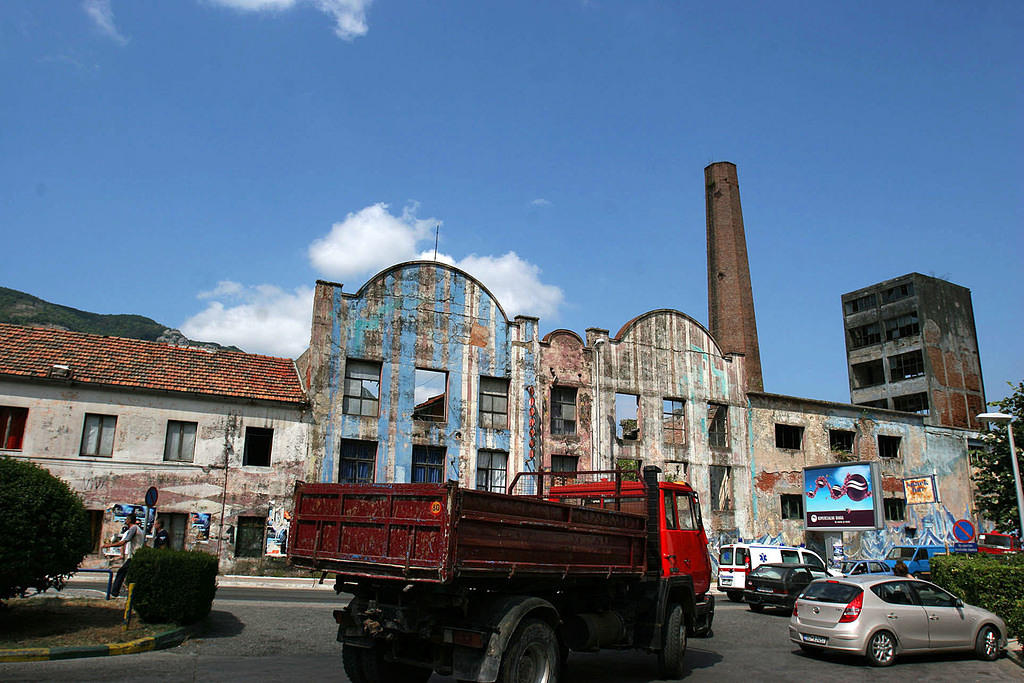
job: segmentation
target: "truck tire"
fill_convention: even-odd
[[[658,654],[658,661],[661,677],[669,679],[675,679],[685,677],[685,668],[684,664],[687,642],[686,629],[683,617],[683,611],[680,605],[676,604],[671,607],[665,628],[665,642],[663,648]]]
[[[738,602],[743,602],[743,590],[731,590],[725,592],[730,601],[740,603]]]
[[[560,654],[558,640],[553,629],[544,621],[537,619],[524,619],[513,635],[503,656],[499,679],[499,683],[556,683],[559,677],[559,668]]]
[[[425,683],[433,673],[431,669],[411,665],[406,663],[387,661],[384,657],[384,646],[379,644],[371,649],[364,649],[362,652],[364,683],[394,683],[400,681],[404,683]],[[350,676],[352,683],[359,683],[356,678]]]
[[[347,643],[343,643],[342,652],[343,667],[346,675],[352,683],[368,683],[365,671],[364,654],[368,652],[366,649],[357,647]]]

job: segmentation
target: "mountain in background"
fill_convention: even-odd
[[[188,339],[178,330],[170,328],[144,316],[128,314],[102,314],[92,313],[48,302],[28,294],[0,286],[0,322],[28,326],[39,326],[109,336],[123,337],[212,350],[242,351],[234,346],[223,346],[210,342],[199,342]]]

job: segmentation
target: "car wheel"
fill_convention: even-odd
[[[979,659],[987,661],[992,661],[998,658],[999,654],[999,633],[995,627],[989,625],[982,628],[976,639],[975,648],[975,652]]]
[[[728,599],[733,602],[743,602],[743,595],[742,591],[732,590],[726,592]]]
[[[665,639],[664,646],[658,654],[658,661],[661,674],[664,678],[674,679],[683,677],[686,673],[684,663],[687,641],[686,629],[683,617],[683,611],[681,606],[677,604],[672,606],[665,627]]]
[[[894,637],[889,631],[879,631],[872,636],[868,643],[866,651],[866,657],[871,665],[880,667],[892,665],[895,660],[896,642]]]
[[[764,607],[763,605],[755,603],[749,603],[749,609],[754,612],[759,613],[763,611]]]

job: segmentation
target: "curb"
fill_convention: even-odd
[[[185,626],[162,633],[128,642],[89,646],[42,648],[30,648],[7,650],[0,650],[0,662],[21,662],[59,660],[92,657],[123,655],[170,648],[180,644],[189,636],[189,629]]]
[[[1006,652],[1007,659],[1024,669],[1024,649],[1021,648],[1020,639],[1014,638],[1008,641]]]

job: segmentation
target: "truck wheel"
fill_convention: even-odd
[[[759,613],[764,610],[764,606],[758,603],[748,603],[749,607],[751,611]]]
[[[363,648],[359,648],[344,642],[342,649],[342,657],[344,670],[351,683],[368,683],[365,671],[364,655],[370,651]]]
[[[658,663],[662,677],[671,679],[682,678],[685,674],[684,660],[687,643],[686,629],[684,624],[682,607],[677,604],[672,607],[665,625],[665,641],[664,646],[658,655]]]
[[[362,654],[364,677],[362,683],[393,683],[399,681],[406,683],[425,683],[432,674],[432,670],[427,668],[419,667],[404,663],[387,661],[384,657],[384,648],[381,644],[373,648],[364,650]],[[353,683],[360,683],[360,681],[350,675]]]
[[[500,682],[505,683],[554,683],[558,680],[560,655],[557,638],[552,628],[545,622],[538,619],[526,619],[521,623],[512,637],[502,659]]]
[[[726,592],[728,599],[733,602],[743,602],[743,591],[732,590]]]

